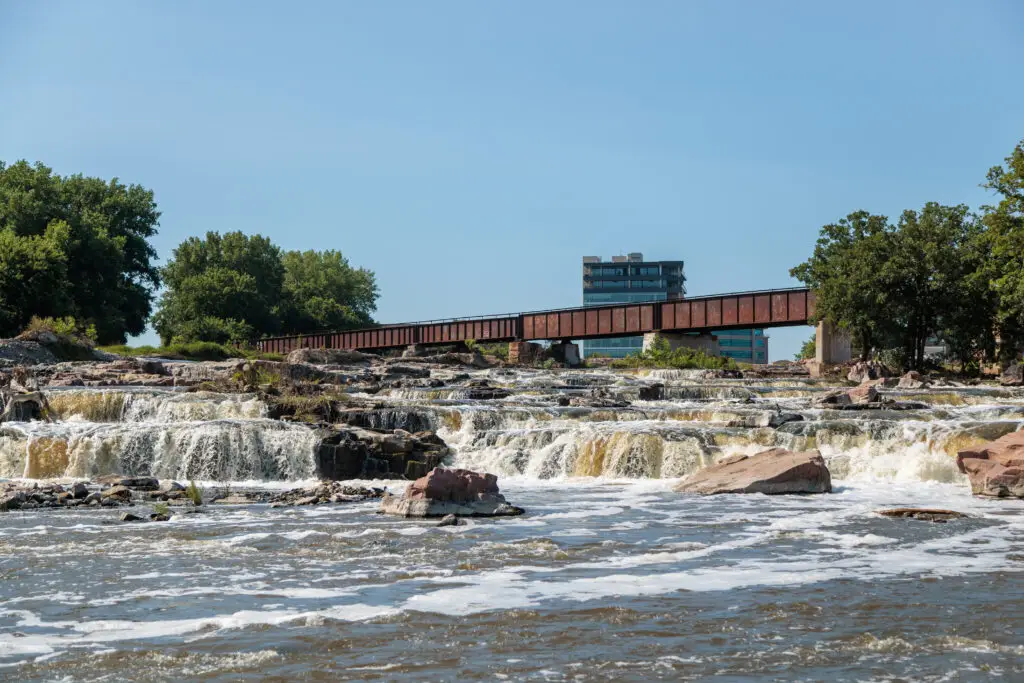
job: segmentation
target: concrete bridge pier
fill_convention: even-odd
[[[819,376],[825,366],[846,362],[852,359],[852,351],[850,335],[830,322],[823,320],[817,324],[815,343],[816,356],[809,369],[812,376]]]
[[[570,367],[579,367],[582,363],[578,345],[567,340],[551,344],[550,351],[552,357],[555,361],[564,363]]]
[[[650,349],[656,339],[660,337],[668,342],[670,349],[675,350],[681,348],[704,351],[707,355],[720,356],[721,352],[717,337],[709,333],[693,334],[657,332],[643,334],[643,350],[646,351]]]

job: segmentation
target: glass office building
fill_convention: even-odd
[[[641,253],[632,253],[627,256],[615,256],[608,262],[602,261],[600,257],[583,257],[583,306],[657,301],[684,297],[685,293],[684,263],[680,261],[644,261]],[[642,335],[609,339],[587,340],[583,342],[583,357],[596,355],[619,358],[642,350]]]
[[[626,256],[615,256],[607,262],[598,257],[583,257],[583,306],[656,301],[684,298],[686,293],[683,261],[645,261],[641,253],[632,253]],[[764,364],[768,362],[768,339],[760,329],[714,331],[722,354],[744,363]],[[583,357],[596,355],[619,358],[642,350],[643,336],[626,337],[583,341]]]

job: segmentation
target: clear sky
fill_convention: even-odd
[[[184,238],[210,230],[260,232],[287,249],[340,248],[354,264],[375,270],[381,290],[378,318],[384,322],[580,305],[582,256],[642,251],[650,259],[684,259],[690,295],[795,285],[787,270],[808,256],[820,226],[859,208],[892,216],[930,200],[979,206],[988,196],[978,185],[1024,135],[1024,4],[1016,0],[860,2],[510,1],[186,2],[0,0],[0,159],[42,161],[59,172],[118,177],[153,189],[163,214],[156,246],[162,259]],[[771,330],[771,358],[792,357],[810,328]]]

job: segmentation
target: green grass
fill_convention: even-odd
[[[158,503],[153,505],[153,512],[158,515],[163,516],[170,516],[170,506],[166,503]]]
[[[185,493],[194,506],[198,506],[202,505],[202,492],[194,481],[190,481],[189,486],[186,488]]]
[[[127,357],[148,356],[187,360],[224,360],[232,358],[254,359],[276,361],[284,361],[284,355],[277,353],[263,353],[253,349],[247,349],[219,344],[211,342],[189,342],[157,347],[147,345],[135,347],[124,345],[115,345],[98,347],[103,351]]]

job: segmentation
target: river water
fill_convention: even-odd
[[[496,472],[508,500],[528,510],[522,517],[438,528],[431,523],[383,518],[371,503],[276,509],[260,505],[219,507],[158,524],[117,524],[120,511],[41,510],[0,514],[0,679],[89,681],[384,680],[725,680],[1024,680],[1024,501],[974,499],[952,460],[957,449],[1024,426],[1024,392],[976,387],[886,393],[928,408],[903,411],[839,412],[812,408],[812,400],[828,387],[808,380],[709,380],[683,371],[624,376],[607,373],[478,373],[515,392],[501,401],[469,401],[462,390],[390,390],[366,420],[382,428],[435,428],[456,450],[451,463]],[[60,422],[0,426],[0,476],[91,476],[115,464],[123,470],[208,480],[204,486],[290,487],[312,475],[314,440],[306,427],[270,421],[255,397],[153,391],[74,390],[51,398]],[[688,496],[671,491],[678,479],[724,455],[776,446],[821,449],[833,473],[835,493],[816,496]],[[943,524],[880,517],[874,510],[897,506],[944,507],[970,516]],[[555,398],[590,393],[597,386],[609,397],[634,401],[629,408],[559,407]],[[638,387],[656,381],[666,384],[665,401],[636,401]],[[782,412],[804,418],[773,428]]]

